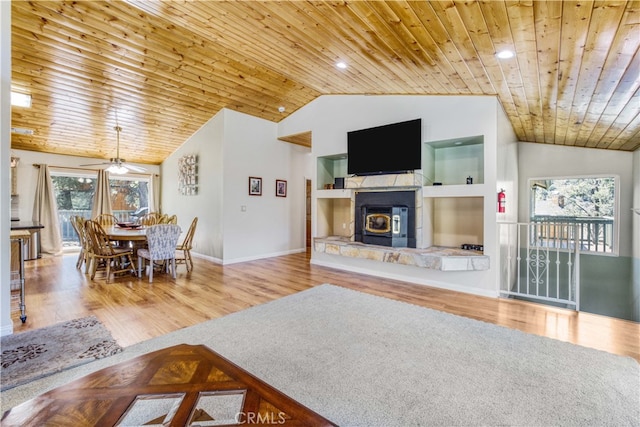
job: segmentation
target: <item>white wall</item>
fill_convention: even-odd
[[[277,140],[277,124],[241,113],[224,109],[197,132],[163,163],[163,186],[162,199],[163,211],[176,214],[182,227],[181,217],[189,220],[195,216],[199,217],[198,227],[194,239],[194,253],[225,264],[297,252],[305,251],[304,226],[305,213],[304,182],[308,162],[309,152],[295,145]],[[198,155],[198,174],[199,190],[196,196],[178,196],[177,182],[171,182],[176,173],[178,157],[192,154]],[[262,178],[262,196],[249,196],[248,191],[249,176]],[[275,197],[275,179],[287,180],[287,197]]]
[[[0,1],[0,142],[0,254],[0,305],[0,336],[11,334],[13,330],[10,309],[10,170],[10,132],[11,110],[10,102],[11,80],[11,2]]]
[[[194,247],[193,252],[204,254],[216,261],[221,262],[223,255],[223,246],[222,241],[223,231],[223,153],[224,119],[224,109],[204,125],[162,163],[162,177],[161,210],[165,213],[177,215],[179,225],[185,233],[194,217],[198,217],[198,223],[193,243]],[[179,194],[178,185],[178,159],[186,155],[197,155],[197,168],[198,190],[197,194],[188,196]]]
[[[485,135],[485,139],[495,142],[496,134],[495,97],[483,96],[402,96],[326,95],[318,98],[283,120],[279,125],[279,135],[286,135],[312,130],[313,142],[312,152],[315,157],[347,152],[347,132],[370,127],[418,118],[423,118],[423,141],[434,141],[474,135]]]
[[[502,222],[516,222],[518,219],[519,207],[518,203],[519,197],[519,183],[518,160],[519,155],[518,146],[518,140],[509,120],[501,105],[497,104],[498,112],[498,142],[497,151],[496,176],[497,180],[495,189],[493,203],[489,199],[487,202],[492,205],[490,210],[497,212],[497,194],[501,189],[505,189],[506,199],[505,213],[497,213],[497,219]]]
[[[304,213],[305,201],[304,175],[293,166],[308,154],[295,145],[277,140],[277,125],[272,122],[232,111],[225,111],[224,160],[225,191],[224,198],[224,257],[225,263],[305,251],[304,228]],[[262,177],[262,196],[248,196],[248,176]],[[287,180],[287,197],[275,197],[275,183],[276,179]]]

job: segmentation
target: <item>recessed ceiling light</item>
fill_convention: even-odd
[[[280,106],[279,105],[278,110],[280,113],[284,113],[286,109],[285,108],[284,106]]]
[[[496,52],[496,57],[500,58],[501,59],[509,59],[514,57],[515,55],[515,53],[513,51],[509,50],[502,50],[497,53]]]
[[[336,67],[340,69],[345,69],[347,68],[347,64],[344,62],[340,61],[335,64]]]

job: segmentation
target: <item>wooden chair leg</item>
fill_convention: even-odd
[[[83,249],[81,249],[76,263],[76,267],[77,269],[81,269],[84,261],[84,257],[85,257]]]
[[[93,280],[95,276],[97,270],[97,266],[99,261],[94,257],[92,257],[90,275],[90,279]],[[88,265],[87,266],[88,268]]]
[[[112,262],[114,262],[114,260],[110,259],[108,259],[106,265],[106,282],[107,284],[110,283],[110,279],[111,267]]]
[[[127,253],[128,262],[129,260],[130,272],[133,273],[135,275],[137,275],[137,273],[133,258],[132,259],[132,255],[128,254]]]

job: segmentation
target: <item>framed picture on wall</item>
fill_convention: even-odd
[[[258,177],[249,177],[249,195],[254,195],[261,196],[262,194],[262,178]]]
[[[287,189],[287,181],[285,180],[276,180],[276,196],[279,197],[286,197]]]

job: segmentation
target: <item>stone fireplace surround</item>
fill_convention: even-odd
[[[407,265],[443,271],[480,271],[489,269],[489,257],[478,251],[432,246],[427,248],[423,246],[423,205],[422,184],[419,173],[379,175],[348,177],[345,181],[345,188],[353,190],[351,194],[350,213],[350,237],[331,236],[314,238],[314,250],[318,252],[349,257],[360,258],[384,262]],[[415,193],[415,247],[408,247],[398,248],[368,244],[355,241],[355,231],[356,193],[369,192],[399,192],[411,191]]]

